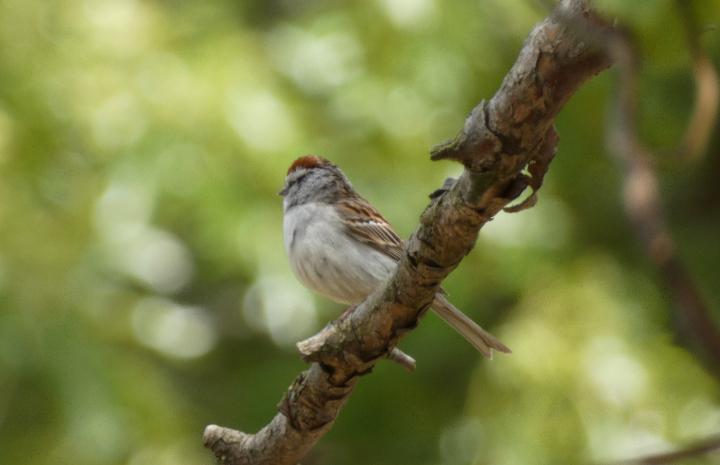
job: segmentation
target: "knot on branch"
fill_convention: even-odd
[[[502,144],[499,138],[486,126],[487,119],[484,99],[472,111],[466,119],[463,128],[455,139],[445,141],[434,146],[431,150],[431,159],[434,161],[446,159],[462,163],[469,171],[480,172],[491,167],[502,149]]]

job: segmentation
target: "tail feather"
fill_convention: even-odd
[[[456,308],[441,295],[437,294],[434,302],[431,307],[435,312],[455,329],[477,348],[482,353],[490,359],[492,359],[492,349],[504,353],[509,354],[513,352],[496,338],[479,326],[472,320]]]

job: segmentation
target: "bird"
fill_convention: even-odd
[[[388,279],[402,255],[404,242],[380,213],[366,200],[357,193],[339,168],[322,157],[307,155],[294,160],[287,173],[282,190],[277,193],[283,197],[283,231],[284,247],[291,269],[298,280],[309,289],[340,304],[357,305]],[[430,305],[432,309],[487,357],[492,360],[493,350],[507,354],[512,353],[510,349],[451,304],[442,294],[447,294],[441,286]]]

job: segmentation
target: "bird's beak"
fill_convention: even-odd
[[[288,189],[289,188],[285,187],[284,188],[280,190],[277,194],[277,195],[284,196],[288,193]]]

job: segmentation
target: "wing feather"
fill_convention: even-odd
[[[336,204],[341,208],[341,215],[349,233],[358,240],[372,247],[397,261],[401,258],[404,242],[375,208],[362,198],[356,198],[351,201],[341,201]]]

